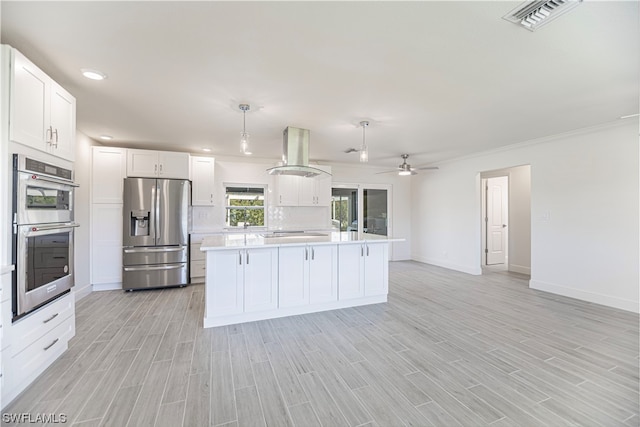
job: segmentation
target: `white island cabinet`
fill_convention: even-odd
[[[284,237],[275,237],[257,234],[221,235],[206,237],[201,245],[201,250],[206,253],[205,304],[204,327],[211,327],[356,306],[386,302],[388,290],[388,243],[402,240],[351,232],[343,233],[336,232],[323,235],[316,233]]]

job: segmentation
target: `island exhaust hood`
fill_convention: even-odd
[[[267,169],[267,172],[272,175],[292,175],[306,177],[314,177],[323,174],[332,175],[327,172],[318,168],[309,166],[308,157],[310,134],[310,130],[288,126],[283,132],[283,153],[282,157],[283,165]]]

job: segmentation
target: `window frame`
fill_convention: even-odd
[[[245,227],[237,225],[235,226],[229,224],[229,210],[232,209],[245,210],[243,211],[252,210],[263,210],[264,225],[251,225],[246,228],[249,229],[262,229],[267,228],[268,224],[267,208],[268,198],[268,184],[244,183],[227,182],[223,183],[224,193],[224,206],[225,228],[234,230],[239,229],[245,229]],[[231,188],[262,189],[263,202],[263,206],[233,206],[229,205],[228,189]]]

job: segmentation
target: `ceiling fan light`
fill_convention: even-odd
[[[400,171],[399,171],[398,175],[401,176],[407,176],[412,174],[410,170],[402,170]]]

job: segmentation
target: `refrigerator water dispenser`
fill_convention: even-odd
[[[150,232],[149,223],[150,212],[138,211],[131,211],[131,226],[130,228],[131,232],[131,236],[149,236]]]

